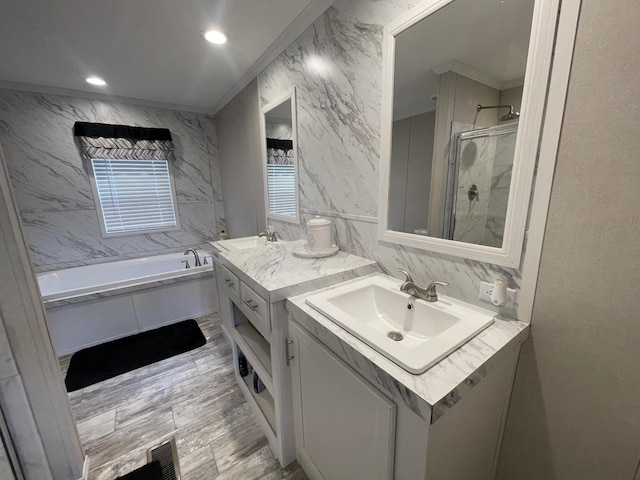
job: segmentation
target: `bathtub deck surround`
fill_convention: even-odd
[[[280,480],[289,479],[303,480],[307,478],[296,463],[283,470],[271,452],[266,439],[235,382],[231,365],[231,349],[223,340],[219,319],[215,314],[196,319],[208,342],[203,347],[119,376],[70,394],[69,399],[84,450],[90,459],[89,480],[111,480],[147,463],[146,450],[171,435],[176,438],[182,478],[186,480],[235,479],[256,479],[266,477]],[[68,366],[69,356],[59,361],[63,376]]]
[[[213,268],[212,264],[198,266],[187,271],[182,263],[185,254],[179,253],[166,254],[70,268],[42,273],[37,276],[43,302],[47,307],[59,306],[72,303],[79,303],[96,299],[172,283],[172,280],[192,278],[200,274],[211,274]],[[211,258],[211,252],[199,252],[205,258]]]
[[[322,395],[338,395],[350,382],[340,386],[338,378],[354,376],[364,382],[375,393],[359,399],[362,405],[353,407],[372,421],[381,413],[364,412],[381,392],[395,406],[390,418],[395,419],[395,426],[379,429],[365,441],[363,457],[377,458],[386,453],[396,460],[386,466],[394,471],[388,476],[374,478],[467,478],[492,479],[514,374],[521,345],[529,335],[528,323],[498,317],[490,326],[422,374],[413,375],[342,328],[307,304],[306,297],[360,281],[356,279],[288,299],[286,307],[290,315],[289,333],[292,340],[292,366],[297,458],[311,478],[326,476],[333,467],[323,463],[321,458],[326,452],[321,437],[338,438],[337,431],[357,431],[357,415],[337,422],[336,417],[325,412],[314,401],[309,406],[310,390]],[[332,363],[338,366],[325,372],[323,367]],[[314,429],[313,424],[324,424],[322,429]],[[348,394],[343,403],[348,410]],[[316,386],[311,382],[326,382]]]
[[[378,271],[377,262],[341,252],[332,257],[317,259],[298,258],[293,255],[294,250],[305,244],[304,240],[289,242],[263,242],[260,246],[238,250],[224,249],[224,242],[211,242],[217,252],[214,256],[218,289],[222,331],[232,347],[233,364],[236,381],[264,432],[274,453],[284,467],[295,460],[291,394],[291,380],[288,364],[290,360],[287,313],[284,305],[288,297]],[[256,388],[255,374],[265,388]],[[254,237],[249,237],[244,244],[251,244]]]
[[[39,274],[38,279],[42,296],[47,312],[47,322],[54,349],[58,356],[67,354],[112,340],[214,312],[218,307],[214,273],[212,264],[184,269],[184,257],[182,248],[179,253],[174,253],[71,268]],[[211,253],[200,249],[200,254],[209,259]]]

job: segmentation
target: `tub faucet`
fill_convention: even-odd
[[[188,248],[184,253],[184,255],[188,255],[191,251],[194,255],[195,259],[195,265],[193,266],[197,267],[202,266],[198,252],[194,249],[192,248]]]
[[[275,231],[271,232],[267,231],[264,231],[260,233],[259,232],[258,237],[265,237],[267,241],[272,242],[276,242],[278,238],[276,233]]]
[[[450,285],[447,282],[435,281],[429,284],[427,288],[420,287],[415,284],[410,274],[403,269],[397,269],[404,274],[406,278],[405,282],[401,285],[400,290],[403,292],[428,302],[436,302],[438,298],[436,290],[436,285],[446,286]]]

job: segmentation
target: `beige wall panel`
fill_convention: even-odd
[[[579,23],[563,128],[552,193],[532,323],[532,337],[523,350],[519,365],[498,475],[499,479],[632,480],[640,457],[640,297],[640,213],[637,188],[640,177],[638,134],[640,130],[640,55],[640,3],[636,0],[620,0],[612,3],[583,1]]]

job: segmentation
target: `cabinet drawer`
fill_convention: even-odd
[[[233,274],[230,270],[223,266],[222,267],[222,282],[231,292],[233,292],[237,297],[240,293],[240,282],[237,276]]]
[[[264,299],[244,283],[240,282],[240,296],[243,310],[247,315],[248,318],[259,332],[264,336],[267,337],[270,332],[270,326],[268,305],[265,299]]]

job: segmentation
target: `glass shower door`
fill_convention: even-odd
[[[500,248],[502,244],[517,131],[517,123],[461,132],[453,135],[445,206],[444,238],[463,242]]]

